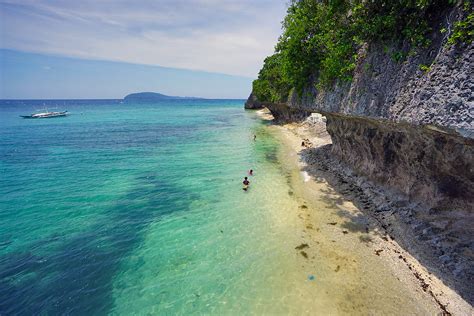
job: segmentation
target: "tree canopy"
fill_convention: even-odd
[[[267,57],[257,79],[253,84],[253,91],[259,100],[265,102],[285,102],[292,88],[299,94],[310,84],[317,84],[320,88],[329,86],[338,81],[350,81],[357,62],[357,50],[364,42],[405,41],[412,47],[427,47],[430,43],[427,33],[431,32],[430,21],[436,13],[456,4],[456,0],[293,0],[289,5],[286,17],[282,23],[283,31],[276,46],[274,55]],[[464,20],[455,24],[454,31],[450,40],[452,45],[459,41],[472,41],[473,33],[472,5],[470,0],[462,0],[465,11],[469,11]],[[400,53],[393,57],[398,60],[403,58],[404,54]]]

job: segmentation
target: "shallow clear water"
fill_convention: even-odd
[[[274,173],[276,144],[270,139],[263,139],[255,144],[251,140],[260,123],[242,110],[242,101],[182,101],[149,105],[137,104],[103,104],[96,102],[66,105],[71,115],[65,118],[38,120],[19,119],[18,115],[29,113],[39,106],[34,103],[2,105],[0,127],[1,208],[0,283],[1,311],[8,313],[32,313],[38,309],[49,312],[138,312],[150,309],[159,310],[184,311],[190,298],[197,300],[188,308],[201,308],[205,312],[209,302],[223,296],[243,271],[259,264],[261,253],[249,241],[265,229],[264,198],[257,203],[248,197],[258,194],[258,175],[247,195],[240,188],[247,169],[254,168],[257,172]]]
[[[354,243],[335,245],[329,236],[320,235],[311,245],[310,258],[305,260],[295,248],[304,240],[304,221],[311,210],[320,212],[319,221],[338,211],[336,207],[319,202],[305,201],[295,185],[299,171],[284,168],[281,163],[282,152],[278,141],[255,115],[243,110],[243,101],[178,101],[154,104],[123,104],[113,101],[64,102],[71,115],[65,118],[30,120],[20,119],[17,115],[30,113],[42,103],[30,101],[20,104],[0,104],[0,314],[186,314],[299,314],[304,313],[365,314],[385,308],[385,313],[397,313],[404,309],[416,314],[424,312],[384,268],[369,260],[364,266],[364,245],[356,238]],[[249,192],[242,192],[241,180],[249,168],[255,169]],[[344,267],[336,275],[333,271],[336,265]],[[311,206],[304,213],[301,206],[306,203]]]

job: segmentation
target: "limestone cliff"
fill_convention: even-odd
[[[259,102],[255,95],[252,92],[245,103],[245,109],[261,109],[265,106],[260,102]]]
[[[336,84],[333,88],[319,91],[314,86],[303,93],[306,97],[300,98],[294,94],[286,104],[265,103],[278,121],[295,121],[303,119],[313,111],[327,115],[327,127],[333,141],[332,153],[347,162],[359,173],[382,185],[408,195],[412,200],[426,203],[431,208],[444,207],[474,210],[474,123],[474,44],[457,46],[445,46],[445,36],[433,31],[431,46],[408,58],[403,62],[398,62],[392,58],[392,51],[398,51],[404,47],[371,44],[366,44],[359,51],[359,61],[351,83]],[[430,65],[428,69],[420,69],[420,65]]]

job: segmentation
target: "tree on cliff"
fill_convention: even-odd
[[[410,50],[397,52],[392,58],[402,61],[410,53],[416,53],[417,47],[426,47],[431,44],[427,34],[436,28],[442,31],[438,18],[440,12],[455,5],[463,7],[464,19],[456,23],[448,43],[454,44],[473,41],[474,17],[472,11],[473,3],[469,0],[379,0],[375,1],[355,0],[293,0],[290,4],[285,18],[282,24],[283,32],[275,48],[275,54],[266,58],[257,80],[253,84],[253,91],[259,101],[276,102],[285,102],[292,88],[300,95],[308,85],[314,84],[319,88],[326,88],[338,81],[350,81],[358,59],[357,50],[364,43],[396,41],[407,44]]]

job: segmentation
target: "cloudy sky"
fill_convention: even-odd
[[[2,67],[9,68],[12,73],[2,75],[2,97],[13,97],[5,83],[18,65],[11,64],[11,60],[21,63],[21,58],[32,58],[31,54],[19,54],[25,52],[47,57],[50,64],[42,66],[44,71],[55,69],[55,63],[51,56],[61,58],[66,57],[72,60],[97,60],[107,62],[116,62],[117,67],[125,63],[204,71],[203,76],[207,76],[209,72],[231,75],[249,81],[256,77],[264,57],[272,53],[275,43],[281,31],[281,22],[286,11],[286,0],[157,0],[153,1],[141,0],[129,1],[113,0],[83,0],[79,1],[47,0],[0,0],[0,47],[2,51]],[[20,56],[12,58],[16,51]],[[74,80],[74,71],[70,75]],[[188,94],[183,90],[181,94]]]

